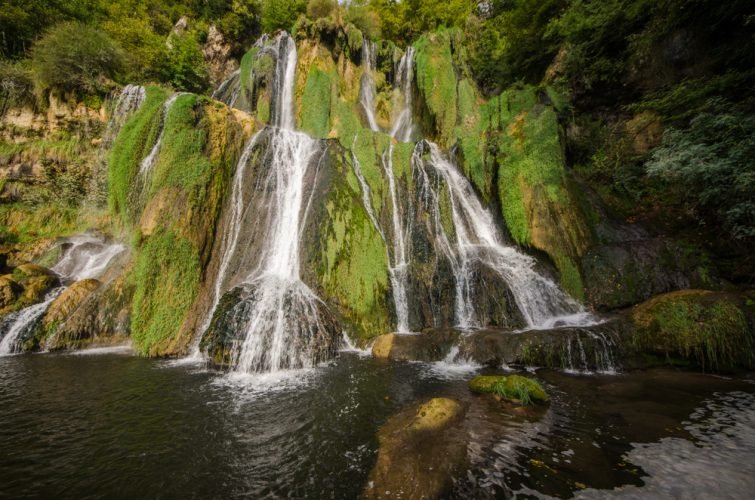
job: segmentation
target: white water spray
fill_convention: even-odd
[[[535,259],[519,251],[512,245],[506,244],[489,210],[484,208],[468,180],[442,154],[436,145],[425,141],[430,153],[429,164],[443,181],[448,193],[455,236],[453,242],[447,235],[440,219],[439,187],[431,183],[422,158],[422,142],[415,150],[412,162],[426,206],[433,215],[436,232],[436,245],[451,261],[456,283],[456,300],[455,309],[458,326],[467,329],[482,327],[477,318],[475,307],[471,297],[473,282],[472,272],[476,264],[481,263],[496,272],[507,284],[521,313],[530,329],[572,325],[582,325],[594,322],[591,315],[577,302],[564,293],[555,283],[535,270]]]
[[[399,114],[395,117],[390,133],[391,136],[402,142],[410,142],[414,131],[412,103],[413,72],[415,49],[410,46],[400,60],[396,73],[396,82],[400,95],[400,99],[395,108],[400,110]]]
[[[365,113],[370,130],[376,132],[380,132],[380,128],[377,123],[375,115],[375,103],[376,89],[373,74],[375,70],[376,64],[375,43],[365,39],[362,48],[362,62],[363,74],[360,81],[360,103]]]

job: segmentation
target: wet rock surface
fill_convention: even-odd
[[[428,499],[441,497],[453,487],[453,476],[462,470],[466,457],[466,448],[463,436],[464,430],[461,424],[466,410],[464,405],[452,399],[444,398],[434,398],[428,401],[411,407],[390,418],[378,431],[379,447],[377,462],[369,476],[368,484],[362,498],[405,498]]]

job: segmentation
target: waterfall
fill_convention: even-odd
[[[276,41],[277,51],[276,64],[274,80],[274,89],[271,107],[272,111],[271,124],[284,130],[293,130],[295,126],[293,107],[294,107],[294,83],[297,55],[295,42],[287,33],[283,32],[278,37]]]
[[[247,170],[247,164],[259,141],[256,136],[247,145],[237,168],[228,214],[230,218],[224,239],[224,249],[215,288],[215,295],[211,324],[216,322],[221,289],[236,279],[238,287],[230,293],[238,293],[241,299],[228,311],[219,313],[234,333],[241,333],[241,338],[235,342],[232,363],[235,371],[244,373],[280,371],[284,369],[310,367],[327,357],[331,347],[321,348],[324,344],[336,346],[338,342],[325,312],[327,307],[300,279],[299,243],[308,207],[306,176],[320,149],[319,143],[305,134],[294,131],[294,85],[297,57],[295,44],[288,34],[282,33],[276,41],[277,55],[274,78],[272,127],[265,129],[267,170],[255,173],[261,177],[254,179],[255,192],[262,199],[243,199],[244,180],[255,175],[254,169]],[[257,243],[261,246],[249,257],[240,238],[241,230],[248,221],[244,215],[252,216],[260,233],[259,238],[251,238],[249,243]],[[259,211],[249,215],[251,203],[258,203]],[[232,272],[232,262],[239,264]]]
[[[161,147],[168,115],[177,98],[186,93],[178,92],[171,95],[163,104],[161,110],[158,137],[149,154],[144,158],[140,164],[139,171],[139,176],[147,176],[151,171],[158,157]]]
[[[412,159],[413,169],[419,189],[419,196],[433,217],[436,236],[436,247],[451,261],[456,287],[455,311],[458,327],[468,329],[486,326],[479,323],[471,295],[474,285],[472,272],[477,264],[482,264],[497,273],[508,286],[529,328],[547,328],[591,322],[591,317],[582,306],[567,295],[551,280],[537,272],[535,259],[517,250],[513,245],[507,244],[495,223],[492,213],[484,208],[472,186],[450,161],[444,157],[436,145],[427,141],[421,141],[416,147]],[[440,197],[442,188],[446,188],[450,203],[453,236],[448,234],[441,219]],[[422,155],[428,150],[430,154],[429,164],[442,184],[432,182]]]
[[[5,330],[5,334],[0,342],[0,357],[18,352],[21,350],[23,342],[37,325],[39,321],[49,306],[65,289],[65,287],[58,287],[48,292],[43,301],[43,302],[27,307],[9,315],[2,322],[0,326],[0,332]]]
[[[394,145],[390,144],[388,150],[382,154],[382,164],[388,181],[392,212],[393,242],[393,257],[392,264],[389,270],[393,289],[393,295],[397,320],[397,331],[402,332],[409,332],[409,311],[407,290],[409,269],[407,257],[406,240],[408,232],[404,229],[401,218],[402,214],[393,168],[392,158]]]
[[[400,206],[398,198],[392,164],[393,145],[389,146],[388,150],[382,155],[382,162],[385,173],[388,180],[392,206],[393,244],[393,256],[389,250],[387,237],[378,220],[371,203],[371,190],[361,170],[361,165],[355,153],[357,136],[355,135],[354,142],[352,146],[352,162],[354,171],[361,188],[363,204],[370,220],[380,236],[384,243],[388,260],[394,307],[397,320],[396,332],[405,333],[410,332],[408,319],[409,313],[407,294],[408,283],[408,265],[406,255],[405,241],[406,235],[402,226],[400,216]]]
[[[390,133],[391,136],[402,142],[410,142],[414,131],[412,103],[413,72],[415,49],[410,46],[400,60],[396,72],[396,85],[400,94],[400,100],[395,107],[400,111],[393,123]]]
[[[213,93],[211,97],[224,103],[233,108],[238,98],[241,89],[240,86],[240,69],[237,69],[229,75],[227,79],[223,81]]]
[[[116,102],[111,116],[97,153],[97,157],[93,165],[92,173],[87,194],[87,201],[97,206],[105,206],[107,199],[107,156],[114,141],[128,117],[140,107],[146,98],[145,88],[141,86],[128,84],[122,89]]]
[[[370,130],[377,132],[380,131],[375,115],[375,101],[376,89],[373,74],[375,70],[376,64],[375,43],[365,39],[362,48],[362,62],[363,74],[360,81],[360,103],[364,110]]]
[[[67,247],[61,259],[51,270],[57,274],[64,286],[58,287],[50,291],[45,297],[43,302],[27,307],[9,315],[0,322],[0,335],[4,334],[0,346],[0,355],[11,354],[20,350],[24,341],[31,335],[51,303],[66,289],[66,284],[83,279],[97,278],[103,274],[114,257],[127,249],[124,245],[116,243],[106,243],[101,239],[87,234],[72,237],[62,244]]]

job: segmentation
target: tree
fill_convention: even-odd
[[[124,70],[124,59],[121,49],[103,32],[89,25],[78,22],[66,22],[56,26],[46,33],[34,46],[32,52],[32,66],[38,91],[44,91],[48,89],[55,89],[86,94],[94,94],[105,90],[105,80],[114,79]]]

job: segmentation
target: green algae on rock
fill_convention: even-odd
[[[482,394],[492,394],[507,400],[527,405],[535,403],[543,403],[547,402],[551,399],[537,380],[518,375],[509,375],[507,376],[477,376],[469,382],[469,387],[471,391]]]

